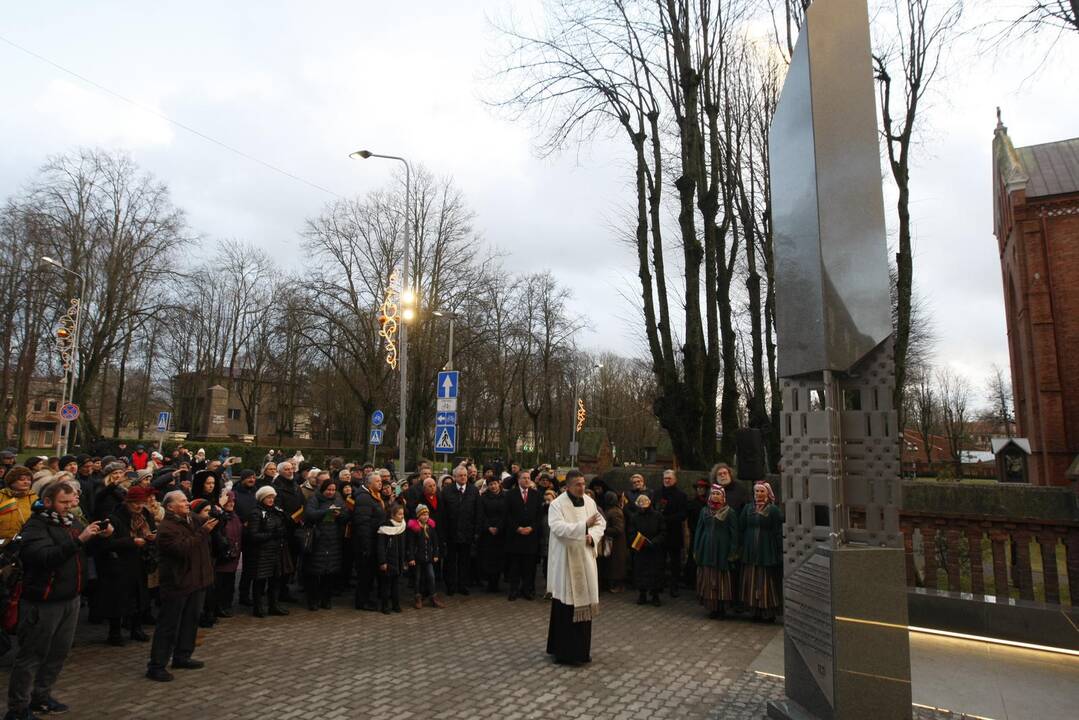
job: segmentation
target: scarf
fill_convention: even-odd
[[[754,485],[754,496],[756,499],[756,492],[757,488],[764,488],[768,494],[765,502],[755,501],[756,511],[762,514],[768,505],[775,502],[775,496],[770,484],[763,482],[759,482]]]
[[[364,486],[364,490],[377,502],[384,511],[385,509],[385,503],[381,496],[381,492],[377,494],[371,491],[368,487]]]
[[[151,534],[146,519],[141,510],[129,510],[130,522],[130,536],[133,538],[139,537],[146,538]]]
[[[721,521],[725,519],[730,509],[726,502],[726,496],[723,487],[715,483],[711,489],[708,501],[708,512],[714,518]],[[720,500],[716,501],[712,501],[711,494],[720,494]]]
[[[590,622],[599,612],[598,603],[591,603],[585,564],[594,560],[589,556],[595,552],[595,547],[590,548],[586,542],[577,543],[566,543],[566,561],[569,572],[568,576],[569,592],[574,609],[573,622]],[[589,515],[583,498],[579,499],[567,493],[571,504],[563,510],[568,519],[577,522],[585,522]]]
[[[69,527],[73,524],[74,516],[70,513],[61,514],[54,510],[42,508],[39,512],[40,516],[49,524],[62,527]]]
[[[389,525],[381,525],[378,529],[378,534],[390,536],[395,536],[400,534],[405,530],[406,524],[403,520],[399,522],[391,519]]]

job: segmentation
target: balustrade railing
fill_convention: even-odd
[[[1041,602],[1075,608],[1079,606],[1079,505],[1072,489],[1006,485],[904,482],[904,504],[899,518],[904,540],[907,586],[980,595],[986,602],[1007,602],[1011,599]],[[851,516],[856,525],[861,519],[856,511]]]

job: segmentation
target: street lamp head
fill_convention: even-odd
[[[402,304],[407,305],[412,305],[415,301],[415,293],[411,288],[407,288],[402,291],[401,296],[400,295]]]
[[[350,153],[349,158],[356,159],[367,159],[371,157],[372,153],[367,150],[360,150]]]
[[[52,258],[47,256],[44,256],[40,258],[42,262],[59,267],[60,263]]]
[[[402,312],[402,317],[403,321],[407,322],[411,322],[415,317],[415,313],[414,309],[410,307],[405,307]]]
[[[601,363],[596,363],[595,365],[594,363],[593,369],[601,369],[605,366]]]

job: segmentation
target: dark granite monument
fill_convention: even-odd
[[[783,462],[785,687],[788,699],[768,704],[772,718],[886,719],[911,717],[910,666],[904,560],[897,514],[902,500],[899,474],[900,434],[893,405],[894,367],[886,240],[866,0],[816,0],[808,10],[769,134],[777,298],[777,338],[783,397],[781,424]],[[852,526],[851,507],[865,519]]]

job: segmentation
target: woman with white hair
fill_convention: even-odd
[[[268,598],[268,615],[287,615],[288,611],[278,605],[279,586],[283,577],[292,572],[292,568],[284,565],[291,559],[285,550],[287,519],[283,511],[275,506],[276,490],[271,486],[263,486],[256,491],[256,509],[246,521],[244,549],[251,552],[251,561],[255,569],[252,594],[253,616],[261,618],[266,616],[267,609],[264,603]]]

